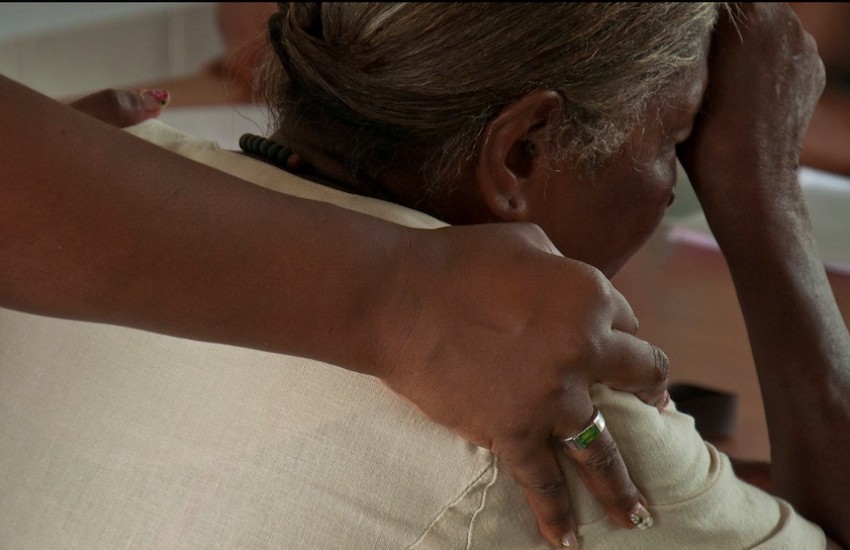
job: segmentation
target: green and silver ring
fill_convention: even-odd
[[[589,425],[580,432],[574,436],[566,438],[561,438],[560,441],[566,448],[573,450],[581,450],[586,448],[594,441],[599,438],[606,427],[606,422],[603,416],[599,410],[594,407],[594,415]]]

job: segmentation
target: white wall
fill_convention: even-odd
[[[106,87],[118,87],[194,73],[222,51],[222,43],[216,27],[214,3],[166,2],[142,3],[81,3],[0,3],[0,73],[53,97],[65,97]]]

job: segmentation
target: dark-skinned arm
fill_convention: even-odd
[[[0,128],[5,142],[0,154],[0,306],[44,315],[116,324],[189,338],[313,358],[378,377],[432,418],[471,441],[494,451],[509,467],[529,497],[543,535],[556,546],[572,527],[565,480],[557,461],[552,433],[575,433],[585,426],[591,384],[609,381],[657,406],[664,402],[667,360],[649,344],[633,336],[638,324],[627,302],[597,269],[561,257],[538,227],[527,224],[487,225],[428,230],[410,229],[326,204],[278,194],[175,155],[0,77]],[[627,515],[640,497],[612,440],[581,466],[592,491],[620,524],[632,528]]]
[[[804,136],[825,77],[814,43],[785,4],[743,4],[737,29],[728,18],[720,24],[712,46],[707,103],[690,139],[680,153],[712,229],[729,265],[748,331],[765,406],[771,446],[772,479],[775,492],[792,503],[801,514],[823,527],[829,537],[850,548],[850,512],[846,500],[850,479],[847,458],[850,454],[850,338],[833,296],[812,233],[797,176],[797,165]]]

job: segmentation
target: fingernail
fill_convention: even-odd
[[[629,515],[629,519],[639,530],[646,530],[653,526],[654,521],[652,516],[648,510],[640,503],[637,503]]]
[[[665,390],[665,393],[663,398],[662,403],[659,409],[659,414],[660,414],[665,410],[666,410],[670,403],[671,399],[669,392],[669,391]]]
[[[151,90],[143,90],[141,93],[143,104],[146,110],[151,111],[162,109],[168,104],[171,98],[170,94],[167,90],[157,89]]]
[[[572,531],[568,531],[562,538],[562,546],[570,548],[578,548],[578,541],[575,535]]]

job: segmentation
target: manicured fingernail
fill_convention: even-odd
[[[669,391],[665,390],[665,392],[663,402],[661,409],[666,410],[669,405],[671,400],[671,395],[670,397]]]
[[[568,531],[562,538],[562,546],[570,548],[578,548],[578,541],[575,535],[572,531]]]
[[[654,520],[649,511],[640,503],[637,503],[629,515],[629,519],[639,530],[646,530],[653,526]]]
[[[666,409],[670,402],[670,397],[669,393],[666,389],[664,395],[660,400],[655,402],[656,409],[657,409],[660,415]]]
[[[155,89],[153,90],[143,90],[141,93],[143,104],[146,110],[151,111],[162,109],[169,103],[171,97],[168,91],[160,89]]]

